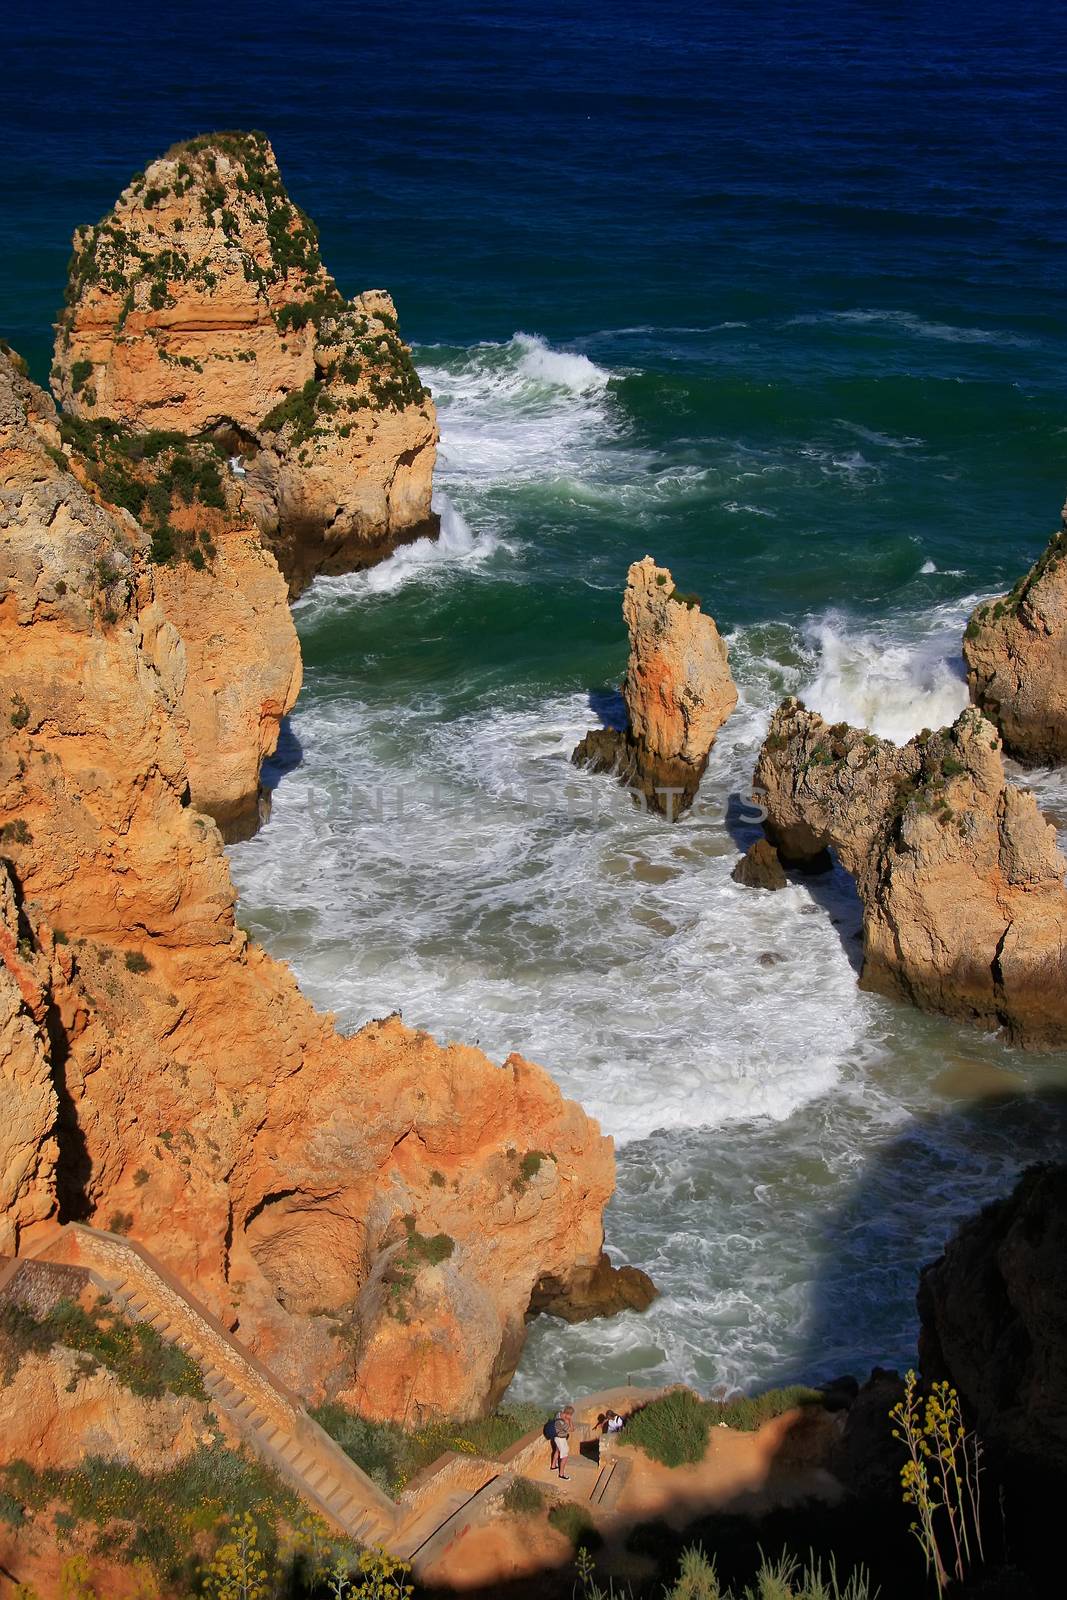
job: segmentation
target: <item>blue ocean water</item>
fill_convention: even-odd
[[[1067,22],[1059,4],[600,3],[182,6],[152,16],[125,1],[102,8],[17,4],[4,15],[6,93],[0,105],[0,330],[44,378],[73,226],[102,216],[130,175],[175,140],[216,127],[263,127],[293,195],[319,222],[325,259],[345,291],[387,285],[441,412],[442,547],[414,547],[367,577],[318,583],[297,608],[308,678],[286,745],[270,827],[232,854],[245,920],[349,1026],[396,1007],[438,1035],[475,1039],[499,1058],[514,1046],[543,1062],[620,1140],[620,1190],[608,1216],[608,1247],[651,1267],[666,1292],[649,1315],[576,1330],[537,1323],[518,1385],[537,1395],[627,1374],[744,1384],[909,1356],[915,1275],[958,1217],[1063,1138],[1037,1092],[1067,1078],[1064,1060],[1023,1061],[997,1042],[856,991],[857,908],[848,883],[747,896],[728,879],[745,831],[736,814],[769,712],[783,692],[897,738],[950,719],[963,704],[958,635],[974,599],[1012,581],[1053,530],[1067,484],[1067,282],[1064,275]],[[699,813],[673,832],[634,816],[566,760],[591,717],[588,696],[616,683],[625,658],[619,599],[628,562],[650,551],[703,599],[729,637],[742,704],[717,745]],[[1058,818],[1067,812],[1058,775],[1033,779]]]

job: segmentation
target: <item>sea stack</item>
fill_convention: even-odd
[[[647,807],[674,821],[691,806],[719,730],[737,703],[737,691],[730,674],[727,648],[712,617],[701,612],[699,598],[678,592],[669,570],[648,556],[630,566],[622,610],[629,634],[629,659],[623,690],[628,719],[626,730],[593,729],[573,751],[573,763],[616,773],[621,782],[642,796]]]
[[[248,505],[296,595],[317,572],[341,572],[372,564],[403,542],[438,531],[430,503],[437,434],[435,410],[397,330],[396,310],[388,294],[372,289],[346,301],[321,260],[316,228],[285,191],[270,142],[262,133],[207,135],[175,146],[132,180],[104,220],[76,231],[64,309],[57,325],[53,381],[64,410],[83,418],[113,420],[131,428],[211,436],[241,462]]]
[[[1067,507],[1062,525],[1037,561],[1008,594],[978,606],[968,622],[963,643],[971,699],[998,726],[1007,754],[1029,765],[1058,765],[1067,758]]]
[[[791,698],[776,711],[758,759],[754,784],[767,811],[766,832],[785,862],[803,864],[830,846],[854,879],[863,905],[864,956],[861,986],[990,1029],[1002,1028],[1011,1042],[1029,1048],[1060,1048],[1067,1040],[1067,893],[1054,829],[1044,820],[1032,795],[1006,782],[999,738],[991,723],[971,707],[949,729],[921,733],[902,747],[842,723],[832,726]]]

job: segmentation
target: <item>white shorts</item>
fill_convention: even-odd
[[[558,1455],[563,1459],[567,1458],[569,1454],[569,1440],[567,1436],[557,1435],[555,1441]]]

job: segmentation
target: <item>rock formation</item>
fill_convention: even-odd
[[[1057,1046],[1067,1041],[1067,891],[1064,887],[1065,863],[1032,795],[1006,783],[997,731],[978,711],[968,708],[950,729],[919,735],[901,747],[841,723],[833,727],[792,699],[777,710],[758,760],[754,784],[767,810],[766,832],[786,862],[802,862],[831,846],[855,880],[865,913],[862,986],[988,1028],[1003,1028],[1012,1042],[1029,1047]]]
[[[376,1414],[473,1414],[499,1396],[521,1351],[525,1316],[540,1282],[581,1284],[601,1259],[603,1208],[614,1186],[611,1145],[540,1069],[513,1056],[500,1068],[472,1048],[439,1045],[390,1018],[345,1039],[302,998],[287,967],[271,960],[234,924],[234,894],[217,825],[189,802],[190,663],[245,646],[224,636],[234,589],[220,582],[218,644],[205,617],[187,646],[189,595],[176,596],[194,562],[162,574],[151,549],[160,536],[105,500],[102,467],[62,440],[51,403],[0,354],[0,709],[0,834],[9,876],[0,996],[0,1167],[5,1179],[4,1244],[30,1246],[53,1215],[115,1225],[140,1238],[276,1371],[309,1398],[344,1390]],[[234,585],[259,558],[249,545],[232,567]],[[226,720],[203,717],[204,737]],[[255,607],[256,577],[240,602]]]
[[[947,1379],[957,1389],[986,1444],[1067,1480],[1067,1166],[1044,1166],[1026,1172],[1011,1195],[991,1205],[962,1225],[939,1259],[923,1271],[919,1292],[921,1369],[925,1382]]]
[[[322,264],[315,227],[286,194],[270,144],[262,133],[229,133],[198,138],[177,146],[134,178],[102,222],[76,231],[65,307],[57,326],[54,379],[63,408],[82,417],[112,419],[140,431],[164,429],[191,436],[210,433],[244,463],[248,503],[295,594],[318,572],[340,572],[373,563],[402,542],[437,531],[429,500],[437,437],[434,408],[396,331],[396,311],[387,293],[371,290],[347,302]]]
[[[612,771],[652,809],[674,821],[691,806],[718,731],[736,705],[737,691],[730,675],[727,650],[713,619],[701,612],[698,598],[678,592],[670,573],[647,556],[630,566],[622,609],[629,633],[630,652],[623,692],[629,721],[627,730],[593,729],[573,752],[573,761],[597,771]]]
[[[1067,759],[1067,514],[1064,527],[1052,538],[1041,557],[1007,595],[977,607],[967,624],[963,644],[971,699],[998,727],[1008,754],[1027,764],[1055,764]]]
[[[732,870],[731,876],[734,881],[746,887],[760,888],[773,891],[787,887],[787,879],[777,849],[765,838],[755,840]]]
[[[182,638],[185,653],[179,671],[177,729],[188,768],[192,804],[214,818],[227,842],[254,834],[266,805],[258,784],[262,760],[276,749],[281,720],[297,700],[302,674],[299,644],[289,608],[285,581],[244,506],[240,480],[225,473],[214,445],[159,430],[145,436],[113,423],[54,418],[72,470],[90,493],[133,515],[148,536],[156,602]],[[109,574],[106,559],[96,575],[106,591]]]

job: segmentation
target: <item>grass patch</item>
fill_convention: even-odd
[[[566,1536],[577,1550],[598,1548],[603,1542],[602,1536],[594,1524],[591,1515],[585,1507],[573,1502],[567,1502],[553,1507],[548,1516],[550,1525]]]
[[[524,1478],[516,1478],[509,1485],[503,1497],[503,1506],[507,1512],[517,1515],[534,1515],[541,1511],[544,1505],[544,1496],[542,1490],[536,1483]]]
[[[117,1461],[90,1456],[77,1469],[37,1469],[22,1460],[0,1467],[0,1490],[24,1517],[58,1507],[65,1526],[99,1528],[96,1546],[118,1562],[146,1561],[171,1583],[185,1582],[181,1592],[192,1592],[197,1546],[223,1537],[226,1521],[249,1513],[259,1529],[259,1547],[272,1567],[277,1559],[280,1530],[301,1523],[304,1507],[274,1474],[252,1458],[218,1445],[201,1447],[169,1471],[148,1475]]]
[[[652,1458],[669,1467],[675,1467],[700,1461],[706,1451],[711,1425],[709,1406],[690,1390],[680,1389],[669,1393],[643,1407],[629,1419],[621,1436],[627,1444],[635,1445]]]
[[[199,1368],[176,1346],[166,1342],[146,1323],[129,1321],[111,1308],[106,1296],[100,1296],[92,1309],[87,1311],[69,1299],[61,1299],[48,1314],[40,1318],[22,1304],[11,1302],[0,1307],[0,1383],[9,1383],[26,1355],[45,1354],[58,1344],[79,1353],[78,1374],[91,1375],[102,1366],[112,1372],[122,1385],[138,1396],[157,1400],[167,1392],[204,1401],[206,1397]]]
[[[471,1455],[496,1456],[543,1422],[543,1409],[531,1404],[518,1404],[481,1419],[463,1423],[439,1421],[417,1430],[407,1430],[397,1423],[372,1421],[334,1402],[316,1408],[312,1415],[346,1453],[388,1494],[398,1495],[412,1478],[448,1450]]]
[[[770,1390],[755,1397],[743,1396],[723,1402],[706,1402],[710,1408],[713,1423],[723,1422],[728,1427],[738,1431],[755,1432],[767,1422],[789,1410],[804,1406],[823,1405],[825,1396],[819,1391],[799,1384]]]
[[[767,1422],[795,1407],[823,1403],[823,1395],[818,1391],[798,1385],[771,1390],[754,1397],[741,1396],[724,1402],[704,1400],[690,1390],[674,1390],[643,1407],[630,1418],[622,1436],[626,1443],[637,1446],[653,1459],[671,1468],[699,1462],[706,1452],[711,1428],[721,1423],[737,1431],[755,1432]]]

